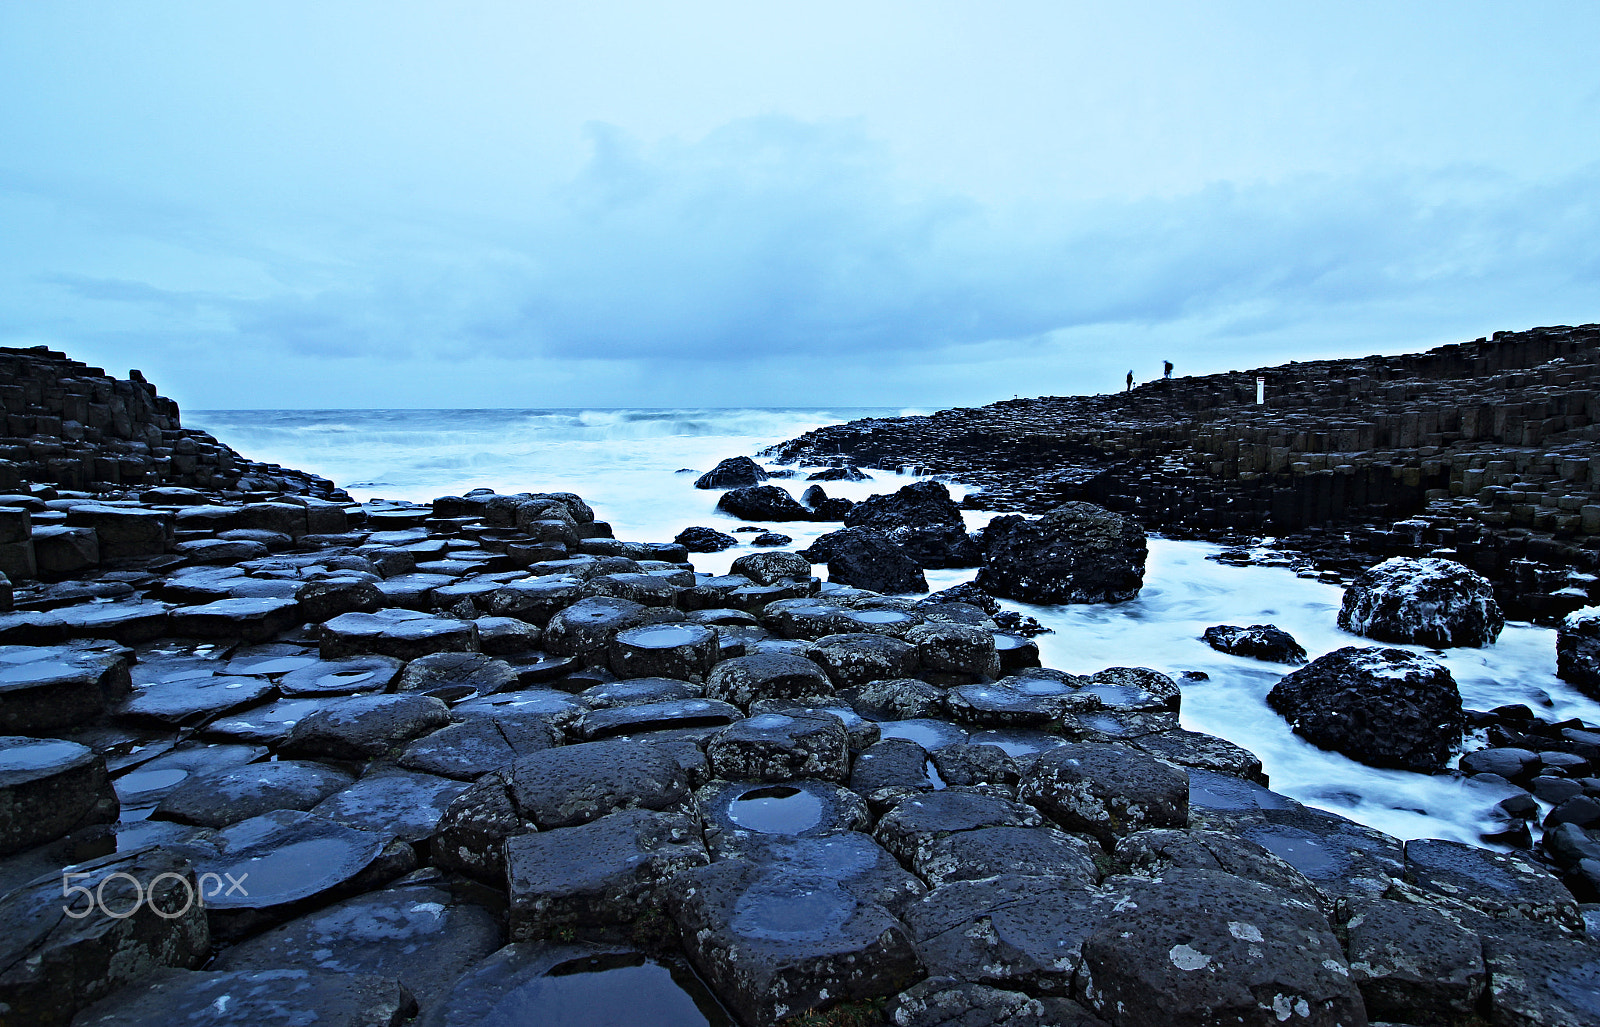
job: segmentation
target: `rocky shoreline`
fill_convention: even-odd
[[[968,500],[978,509],[1042,513],[1066,501],[1085,500],[1131,515],[1154,532],[1240,545],[1235,560],[1286,558],[1344,581],[1381,559],[1393,556],[1453,555],[1493,582],[1499,602],[1513,617],[1550,623],[1600,599],[1600,454],[1600,324],[1509,332],[1416,354],[1302,362],[1215,375],[1158,379],[1120,394],[1011,400],[927,416],[861,420],[819,429],[763,453],[779,461],[886,468],[913,466],[983,488]],[[1264,537],[1272,537],[1274,553],[1251,548]]]
[[[795,514],[736,460],[701,479],[747,520],[838,518],[843,526],[801,555],[775,546],[739,557],[729,575],[696,574],[689,552],[725,546],[714,529],[694,528],[673,542],[621,541],[572,493],[444,496],[428,505],[352,502],[326,481],[245,459],[178,424],[178,411],[139,381],[122,383],[45,351],[4,351],[12,494],[0,499],[10,582],[0,636],[0,1024],[326,1023],[454,1025],[512,1023],[1026,1025],[1282,1024],[1590,1024],[1600,1017],[1600,946],[1593,938],[1600,867],[1600,738],[1592,724],[1543,724],[1525,707],[1471,712],[1407,650],[1347,649],[1310,662],[1263,626],[1217,626],[1214,646],[1285,664],[1283,708],[1310,731],[1352,720],[1317,712],[1366,686],[1398,681],[1436,704],[1412,722],[1318,741],[1380,766],[1393,739],[1484,730],[1491,745],[1462,759],[1462,770],[1527,787],[1527,803],[1505,803],[1507,853],[1452,842],[1399,840],[1271,791],[1256,758],[1233,743],[1179,728],[1180,683],[1132,665],[1080,676],[1040,667],[1036,646],[996,616],[989,593],[1075,602],[1126,599],[1142,582],[1144,529],[1115,510],[1057,495],[1043,519],[1002,518],[974,540],[940,487],[918,486],[849,506],[811,492]],[[1439,587],[1465,596],[1451,625],[1493,639],[1486,587],[1451,573]],[[921,567],[982,564],[982,586],[913,599]],[[1402,596],[1376,579],[1351,621],[1372,638]],[[1566,632],[1577,674],[1596,656],[1588,619]],[[1540,804],[1568,810],[1530,847]],[[1443,749],[1393,756],[1438,771]]]

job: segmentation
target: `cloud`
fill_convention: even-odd
[[[151,235],[112,275],[77,267],[70,247],[38,267],[14,257],[10,274],[25,277],[32,308],[10,314],[79,333],[141,331],[179,343],[234,344],[308,357],[472,357],[694,364],[847,357],[853,364],[958,358],[1000,340],[1035,340],[1076,329],[1204,324],[1223,343],[1399,310],[1422,322],[1472,312],[1492,320],[1538,296],[1558,297],[1567,308],[1600,302],[1600,168],[1534,184],[1471,168],[1290,178],[1268,183],[1221,183],[1175,197],[1065,204],[1020,201],[1000,207],[918,184],[855,120],[809,122],[768,115],[730,123],[697,140],[644,144],[611,125],[589,126],[589,161],[572,180],[516,206],[534,213],[503,220],[489,196],[473,219],[390,209],[247,222],[161,209],[143,230],[125,211],[114,233],[120,241]],[[213,273],[221,253],[246,267],[231,278]],[[85,216],[85,247],[107,231]],[[188,245],[189,268],[168,251]]]

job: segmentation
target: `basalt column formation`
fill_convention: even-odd
[[[1595,576],[1600,560],[1600,324],[1506,332],[1417,354],[1303,362],[1221,374],[1149,382],[1123,394],[1012,400],[918,417],[861,420],[817,430],[770,450],[768,455],[810,464],[845,461],[866,467],[916,467],[984,487],[968,504],[983,509],[1043,512],[1064,502],[1085,499],[1125,513],[1166,534],[1238,543],[1270,536],[1324,568],[1345,576],[1389,555],[1449,554],[1489,576],[1510,613],[1543,621],[1600,599]]]

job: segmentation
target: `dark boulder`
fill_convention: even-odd
[[[718,501],[717,509],[742,520],[769,521],[805,521],[813,519],[813,514],[793,499],[788,492],[779,486],[765,485],[752,485],[733,489],[725,493]]]
[[[1333,750],[1371,766],[1430,772],[1442,770],[1462,738],[1463,722],[1459,692],[1447,668],[1431,659],[1399,649],[1347,647],[1326,655],[1281,679],[1268,695],[1267,703],[1289,721],[1295,732],[1321,748]]]
[[[1557,638],[1557,675],[1580,691],[1593,698],[1600,698],[1600,607],[1587,607],[1568,615],[1560,625]]]
[[[928,590],[926,579],[919,564],[880,532],[863,528],[846,528],[822,536],[801,554],[814,563],[826,563],[830,581],[886,594],[922,593]]]
[[[976,578],[976,586],[994,595],[1040,604],[1118,602],[1134,599],[1142,586],[1147,547],[1144,530],[1137,521],[1089,503],[1073,502],[1056,508],[1035,521],[1012,515],[993,519],[981,534],[985,551],[985,565]]]
[[[738,544],[738,538],[709,527],[699,526],[691,526],[683,530],[673,540],[683,546],[691,553],[712,553],[722,551]]]
[[[861,471],[853,465],[838,467],[830,467],[807,475],[806,481],[860,481],[871,480],[871,476]]]
[[[1267,623],[1243,628],[1232,625],[1218,625],[1207,628],[1202,637],[1207,644],[1221,652],[1272,662],[1297,665],[1307,662],[1307,652],[1289,633]]]
[[[937,481],[921,481],[903,487],[892,495],[875,495],[855,505],[843,520],[847,527],[866,527],[886,531],[902,527],[941,524],[964,525],[960,509],[950,497],[948,487]]]
[[[772,477],[763,468],[749,457],[740,456],[722,460],[714,469],[698,478],[693,485],[698,489],[725,489],[756,485]]]
[[[854,507],[854,502],[848,499],[829,497],[821,486],[812,485],[803,492],[801,499],[802,503],[811,510],[814,519],[822,521],[842,521]]]
[[[1457,562],[1441,559],[1392,558],[1366,570],[1346,590],[1337,622],[1342,629],[1377,640],[1443,647],[1467,646],[1480,647],[1493,643],[1505,623],[1488,580]]]
[[[961,524],[939,524],[933,525],[907,526],[893,529],[887,533],[887,538],[902,549],[922,567],[932,569],[947,569],[977,567],[983,563],[983,550]]]

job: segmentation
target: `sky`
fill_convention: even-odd
[[[953,406],[1027,395],[1111,392],[1127,374],[1204,373],[1322,357],[1406,352],[1528,326],[1600,322],[1600,3],[1013,2],[1009,3],[422,3],[0,2],[0,345],[48,345],[122,376],[136,367],[185,409],[395,407]]]

